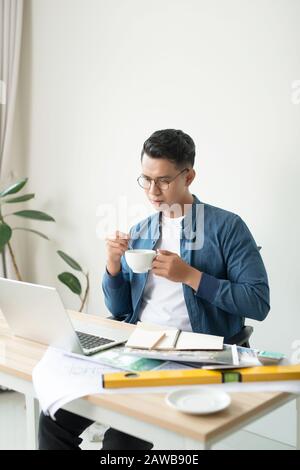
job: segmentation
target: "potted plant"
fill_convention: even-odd
[[[17,280],[23,281],[13,248],[11,242],[13,235],[16,231],[25,231],[30,232],[49,241],[49,237],[40,231],[25,227],[14,226],[6,220],[12,216],[19,218],[48,222],[55,222],[54,218],[45,212],[34,210],[19,210],[4,214],[4,208],[13,204],[23,203],[34,198],[36,194],[30,193],[14,196],[23,189],[29,178],[24,178],[8,187],[0,192],[0,250],[2,257],[3,276],[7,278],[6,255],[6,248],[8,250],[16,276]],[[77,276],[69,272],[64,272],[58,275],[58,279],[74,293],[79,296],[81,302],[79,312],[83,311],[84,306],[86,302],[89,291],[89,274],[82,269],[78,262],[62,251],[58,249],[57,253],[71,268],[82,273],[86,281],[86,286],[84,294],[82,296],[82,287],[80,281]]]

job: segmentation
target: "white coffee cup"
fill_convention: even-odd
[[[125,258],[128,265],[134,273],[143,273],[147,272],[151,269],[153,260],[156,255],[157,254],[155,250],[141,249],[133,249],[125,251]]]

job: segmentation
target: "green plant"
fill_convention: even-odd
[[[4,214],[3,209],[8,205],[22,203],[30,200],[35,197],[35,193],[30,193],[11,197],[22,190],[28,181],[28,178],[24,178],[0,192],[0,252],[2,256],[3,273],[5,277],[7,276],[6,269],[6,264],[5,251],[7,246],[16,276],[19,281],[23,281],[11,243],[14,232],[19,231],[27,231],[39,236],[49,241],[51,240],[43,233],[39,231],[25,227],[13,227],[7,223],[6,218],[13,216],[47,222],[55,222],[54,218],[44,212],[33,210],[21,210],[14,212]],[[86,277],[86,289],[82,298],[82,287],[78,278],[71,273],[65,272],[58,275],[58,279],[74,293],[78,295],[81,301],[80,312],[82,311],[88,296],[89,288],[89,275],[83,271],[80,265],[71,257],[58,249],[57,254],[70,266],[77,271],[79,271]]]
[[[23,189],[29,178],[24,178],[0,192],[0,252],[2,253],[3,271],[6,276],[5,249],[7,246],[18,281],[23,281],[11,243],[14,232],[20,230],[30,232],[46,239],[49,240],[47,236],[38,231],[24,227],[13,227],[5,221],[7,218],[13,216],[47,222],[55,222],[54,218],[44,212],[33,210],[22,210],[5,214],[3,214],[3,208],[10,204],[15,204],[31,200],[35,197],[35,193],[30,193],[15,197],[10,197]]]
[[[74,293],[78,295],[81,301],[80,312],[82,312],[84,306],[87,299],[88,294],[89,290],[89,274],[84,272],[80,265],[75,260],[65,253],[58,249],[57,253],[67,264],[75,270],[81,272],[85,276],[86,282],[86,288],[84,294],[82,298],[82,287],[79,279],[73,274],[69,272],[64,272],[58,275],[58,279],[70,289]]]

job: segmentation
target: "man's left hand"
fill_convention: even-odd
[[[188,264],[179,256],[175,253],[165,250],[158,250],[158,253],[152,263],[152,270],[153,274],[163,277],[171,281],[185,283],[197,291],[202,275],[202,273]]]

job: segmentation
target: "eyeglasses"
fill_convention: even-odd
[[[189,168],[185,168],[173,178],[171,180],[167,179],[161,178],[152,179],[142,175],[137,178],[137,181],[140,187],[144,189],[149,190],[151,186],[153,180],[155,184],[160,190],[165,191],[169,189],[169,187],[170,183],[174,181],[179,175],[186,171],[189,171]]]

